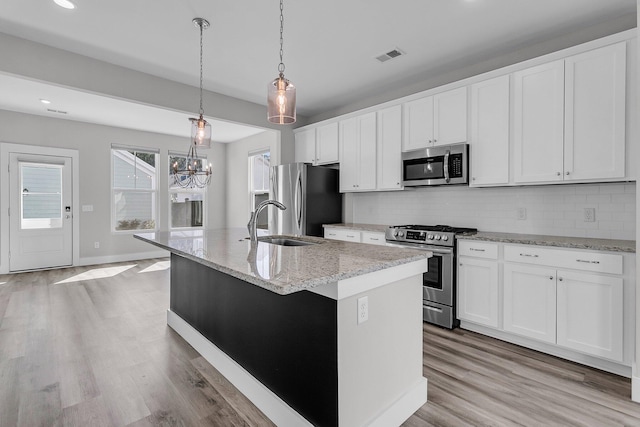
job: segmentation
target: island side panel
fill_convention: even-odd
[[[171,310],[180,316],[311,423],[320,426],[338,426],[337,309],[337,304],[335,300],[305,291],[282,296],[172,253],[171,258]]]
[[[339,415],[340,425],[368,425],[388,410],[394,411],[397,425],[401,423],[427,401],[426,381],[423,377],[422,367],[423,359],[422,275],[399,280],[380,287],[339,300],[338,316],[339,322],[339,386],[340,402]],[[368,320],[358,325],[358,298],[368,296]],[[401,421],[397,419],[398,414],[402,414]]]

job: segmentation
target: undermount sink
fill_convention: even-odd
[[[259,237],[257,241],[283,246],[303,246],[316,245],[316,242],[312,242],[292,239],[279,237]]]

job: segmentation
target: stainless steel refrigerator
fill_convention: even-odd
[[[287,207],[284,211],[270,206],[268,227],[271,234],[306,235],[313,236],[323,236],[322,224],[338,223],[342,222],[342,196],[339,192],[338,170],[329,168],[314,166],[303,163],[295,163],[270,167],[270,198],[278,201]]]

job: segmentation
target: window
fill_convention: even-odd
[[[249,159],[249,184],[250,206],[251,211],[254,211],[257,205],[263,201],[268,200],[269,196],[269,180],[270,158],[270,150],[262,150],[250,154]],[[268,209],[264,209],[260,214],[256,222],[257,228],[268,229]]]
[[[112,146],[112,229],[116,231],[139,230],[155,230],[157,222],[157,179],[156,166],[158,162],[158,150],[138,149]]]
[[[190,228],[204,228],[204,211],[206,191],[207,187],[203,188],[182,188],[176,182],[172,172],[173,165],[177,163],[179,169],[185,169],[186,159],[185,155],[169,152],[169,202],[170,206],[169,211],[169,223],[171,229]],[[197,170],[201,170],[207,164],[206,157],[197,158],[198,165]]]

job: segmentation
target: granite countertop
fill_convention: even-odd
[[[285,236],[289,238],[317,243],[309,246],[282,246],[262,242],[252,245],[248,238],[247,230],[243,228],[228,229],[145,233],[135,234],[134,237],[245,281],[283,295],[350,278],[423,259],[430,256],[430,252],[408,249],[346,242],[306,236],[302,237]]]
[[[507,243],[537,245],[581,249],[636,253],[635,240],[624,240],[604,239],[558,236],[535,235],[510,233],[488,232],[479,232],[472,235],[459,236],[457,239],[489,241]]]
[[[342,228],[354,230],[374,232],[385,232],[389,227],[388,225],[372,224],[347,223],[346,223],[339,223],[335,224],[324,224],[323,227],[328,228]]]

